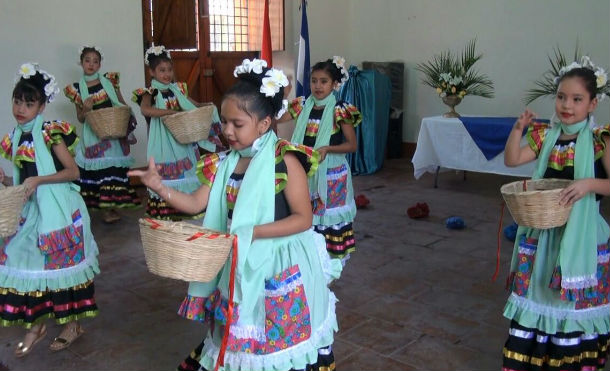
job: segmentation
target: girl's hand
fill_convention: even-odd
[[[142,183],[155,192],[159,194],[164,187],[162,183],[162,179],[158,171],[161,165],[155,165],[154,159],[152,157],[149,159],[148,168],[145,170],[132,170],[127,173],[128,176],[137,176],[141,178]]]
[[[30,198],[31,195],[34,194],[39,184],[39,179],[41,179],[37,176],[33,176],[28,178],[23,182],[23,185],[25,189],[25,197],[26,199]]]
[[[519,117],[515,125],[514,124],[514,129],[521,130],[521,131],[530,125],[532,121],[538,116],[527,108]]]
[[[93,97],[88,97],[83,103],[83,112],[85,113],[91,111],[93,106]]]
[[[320,161],[320,163],[324,161],[326,156],[328,152],[328,147],[326,146],[322,147],[321,147],[318,149],[317,150],[320,155],[319,163]]]
[[[582,198],[591,191],[590,179],[579,179],[581,180],[576,180],[563,190],[559,193],[560,199],[559,204],[563,206],[573,204]]]

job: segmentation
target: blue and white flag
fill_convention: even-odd
[[[302,19],[301,23],[301,27],[297,65],[296,72],[297,79],[296,94],[297,97],[302,96],[307,97],[311,94],[310,85],[310,53],[309,44],[308,27],[306,9],[306,0],[301,0]]]

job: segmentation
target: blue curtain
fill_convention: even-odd
[[[352,65],[349,69],[349,79],[339,92],[339,98],[356,106],[363,115],[363,122],[355,129],[358,146],[356,153],[348,154],[347,158],[353,175],[359,175],[371,174],[382,168],[387,141],[391,95],[391,83],[389,77],[375,70],[361,70]]]

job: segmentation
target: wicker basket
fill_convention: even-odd
[[[91,128],[98,138],[103,139],[107,139],[122,138],[126,136],[131,113],[130,108],[126,106],[117,106],[89,111],[85,117]]]
[[[185,111],[163,117],[163,121],[175,139],[182,144],[187,144],[197,142],[208,138],[213,116],[214,109],[214,105],[207,105],[202,107],[187,111]]]
[[[537,180],[518,181],[506,184],[501,187],[501,193],[515,221],[518,225],[540,229],[546,229],[561,226],[566,223],[572,209],[572,205],[559,205],[559,192],[571,183],[571,180],[559,179],[539,179]],[[526,190],[524,192],[524,182]]]
[[[15,233],[18,227],[18,225],[25,200],[25,187],[22,185],[7,187],[1,185],[0,190],[0,237],[8,237]]]
[[[146,218],[139,220],[141,239],[149,272],[161,276],[186,281],[208,282],[216,276],[225,263],[233,244],[234,236],[223,233],[213,231],[184,222],[173,222]]]

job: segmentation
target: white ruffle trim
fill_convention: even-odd
[[[536,249],[534,249],[522,246],[519,246],[518,252],[520,253],[518,254],[533,255],[534,255],[536,251]]]
[[[315,232],[314,233],[313,237],[318,255],[324,275],[326,279],[327,283],[339,278],[344,265],[342,264],[340,268],[335,262],[333,269],[333,264],[334,260],[331,259],[326,249],[326,241],[324,236],[314,231],[313,226],[311,230]]]
[[[610,310],[610,304],[594,307],[582,309],[564,309],[541,305],[530,300],[512,293],[508,301],[522,309],[541,315],[550,317],[561,320],[587,320],[607,317]]]
[[[307,354],[313,352],[317,353],[319,348],[327,346],[330,344],[318,344],[326,337],[335,330],[336,322],[335,308],[337,299],[333,293],[329,290],[329,299],[327,317],[317,330],[312,332],[310,338],[294,346],[274,353],[263,355],[258,355],[239,352],[239,353],[227,351],[225,354],[225,367],[219,369],[224,370],[276,370],[285,365],[292,360],[303,357]],[[219,349],[209,337],[207,337],[202,352],[202,357],[201,362],[202,366],[212,370],[218,357]],[[211,363],[208,365],[203,365],[206,361]]]
[[[303,285],[302,277],[298,276],[300,277],[296,279],[291,282],[276,289],[271,290],[269,289],[265,289],[265,296],[268,297],[273,297],[282,296],[288,294],[288,293],[293,291],[299,286]]]
[[[94,267],[96,264],[89,264],[89,259],[86,258],[77,265],[70,267],[52,270],[40,270],[36,271],[32,270],[20,269],[3,265],[0,265],[0,275],[4,275],[19,279],[55,279],[63,277],[68,277]]]
[[[78,165],[80,167],[86,170],[98,170],[99,167],[124,167],[128,168],[132,166],[135,160],[131,155],[118,157],[105,157],[95,158],[89,159],[84,157],[80,151],[76,151],[75,161]]]
[[[561,283],[561,287],[565,289],[582,289],[592,287],[596,287],[598,283],[597,279],[596,274],[591,274],[593,275],[586,276],[568,277],[562,276]]]
[[[262,343],[266,341],[266,337],[264,327],[260,327],[251,325],[241,326],[237,324],[230,327],[230,333],[234,336],[239,339],[254,339]]]

